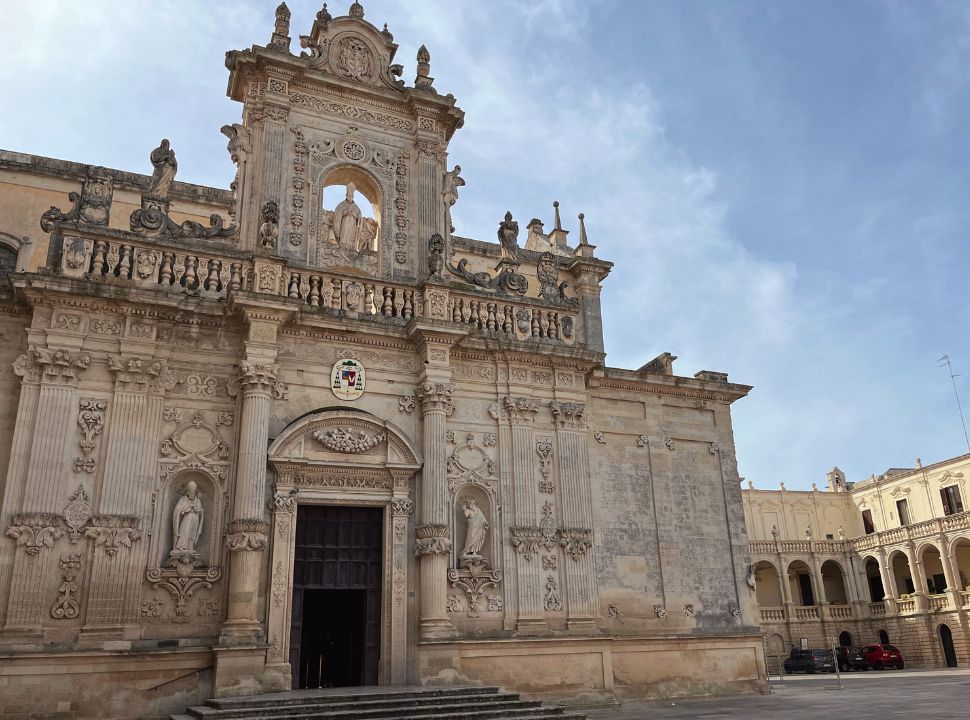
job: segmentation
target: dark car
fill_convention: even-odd
[[[790,674],[798,672],[814,673],[819,672],[835,672],[835,663],[832,651],[827,649],[812,649],[806,650],[792,649],[790,656],[784,662],[784,671]]]
[[[836,658],[840,671],[845,672],[858,670],[865,671],[869,669],[869,665],[861,647],[843,646],[836,649]]]
[[[894,667],[898,669],[904,669],[904,661],[901,653],[894,645],[888,644],[875,644],[863,648],[863,653],[869,666],[877,670]]]

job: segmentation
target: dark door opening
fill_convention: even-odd
[[[878,633],[879,641],[882,644],[889,644],[890,640],[889,636],[886,630],[880,629]]]
[[[852,635],[847,631],[842,631],[839,636],[839,645],[843,647],[850,647],[853,645],[852,640]]]
[[[885,593],[882,582],[881,577],[877,576],[869,576],[868,580],[870,591],[870,596],[873,603],[885,599]]]
[[[799,585],[801,593],[802,601],[804,606],[811,606],[815,605],[815,599],[812,589],[812,585],[810,576],[806,574],[798,574]]]
[[[939,633],[941,642],[943,649],[945,661],[947,667],[957,667],[958,663],[953,642],[952,633],[948,625],[942,624],[939,628]]]
[[[293,688],[306,688],[372,685],[377,683],[380,658],[380,642],[383,512],[381,508],[299,505],[297,515],[290,656]]]

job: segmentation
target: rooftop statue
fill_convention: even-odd
[[[511,212],[507,211],[504,217],[504,221],[500,223],[497,234],[501,247],[503,260],[512,260],[514,261],[518,259],[519,249],[517,241],[519,229],[518,222],[513,220]]]
[[[177,171],[177,163],[174,150],[170,149],[170,143],[168,139],[162,139],[159,146],[150,153],[150,160],[154,168],[147,194],[152,197],[160,199],[167,199],[169,192]]]

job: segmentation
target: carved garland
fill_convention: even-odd
[[[304,189],[307,182],[307,146],[305,136],[300,128],[291,128],[296,137],[294,144],[294,161],[293,165],[294,171],[292,182],[293,188],[291,199],[291,207],[289,241],[292,246],[300,246],[303,241],[304,216],[303,211],[305,200]]]

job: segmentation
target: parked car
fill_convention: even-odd
[[[843,646],[836,649],[836,659],[840,671],[845,672],[858,670],[863,671],[867,671],[869,666],[861,648],[852,646]]]
[[[900,669],[904,669],[904,661],[901,653],[894,645],[888,644],[874,644],[863,648],[863,654],[869,666],[874,669],[879,670],[886,668],[894,667]]]
[[[790,674],[798,672],[814,673],[819,672],[835,672],[835,663],[832,651],[827,649],[812,649],[806,650],[792,649],[790,655],[784,662],[784,671]]]

